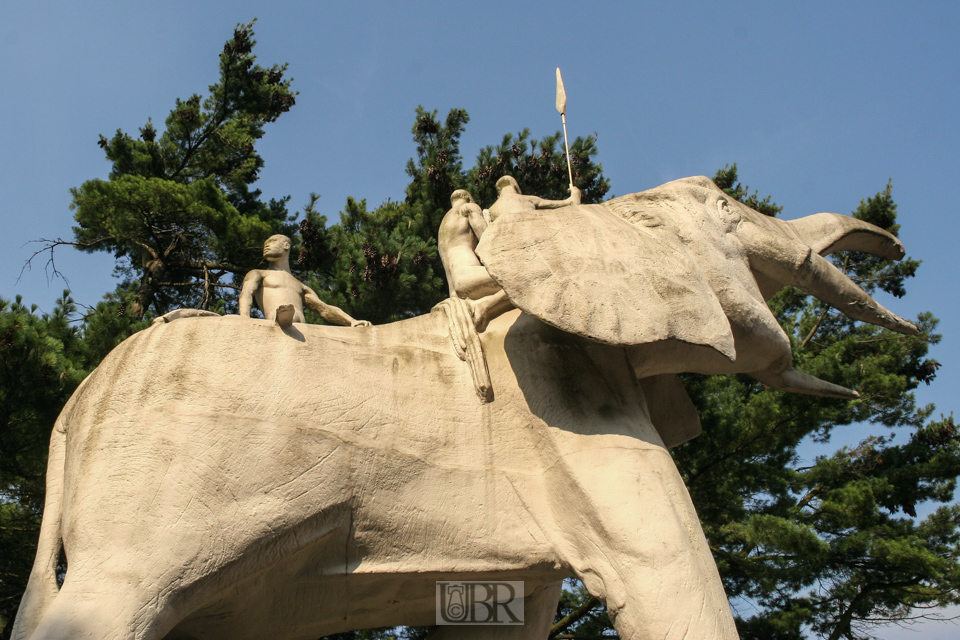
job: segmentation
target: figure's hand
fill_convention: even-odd
[[[364,320],[352,320],[350,327],[365,327],[372,326],[371,322]]]
[[[569,199],[571,203],[578,206],[581,202],[582,193],[581,190],[574,186],[569,187],[570,195]]]

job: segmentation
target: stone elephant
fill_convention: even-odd
[[[694,509],[666,447],[696,435],[700,422],[674,373],[750,371],[782,387],[841,393],[795,374],[783,354],[755,353],[782,345],[760,308],[764,296],[812,263],[815,293],[867,319],[910,332],[912,326],[820,273],[819,253],[840,247],[903,255],[891,235],[841,216],[767,225],[696,180],[672,190],[679,205],[659,207],[659,222],[639,230],[628,216],[657,213],[641,193],[598,209],[572,207],[557,220],[582,227],[570,214],[615,230],[558,245],[579,267],[555,293],[564,268],[549,262],[548,240],[533,238],[509,214],[489,227],[478,252],[519,308],[493,320],[479,337],[483,363],[465,361],[448,308],[390,325],[356,328],[295,324],[286,329],[264,320],[195,317],[155,324],[119,345],[77,390],[58,419],[51,441],[46,503],[37,558],[13,631],[14,639],[309,639],[356,628],[434,624],[437,579],[524,580],[526,624],[512,627],[437,627],[436,638],[546,638],[564,578],[577,577],[605,603],[621,638],[737,638],[726,597]],[[689,256],[683,277],[642,282],[651,272],[590,243],[626,239],[657,257],[661,269],[672,241]],[[536,292],[505,265],[509,256],[536,272]],[[805,262],[766,257],[770,245],[794,252],[807,246]],[[613,297],[583,284],[603,275],[617,292]],[[621,299],[630,279],[641,293],[640,306]],[[56,567],[61,548],[69,566],[61,588],[57,586]],[[478,398],[478,367],[487,384]]]

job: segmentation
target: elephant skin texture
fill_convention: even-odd
[[[343,327],[185,314],[153,325],[120,344],[83,383],[60,414],[51,439],[45,508],[36,562],[12,632],[15,640],[170,640],[247,639],[308,640],[353,629],[434,623],[437,580],[523,580],[526,625],[509,627],[437,627],[432,638],[546,639],[565,577],[577,577],[606,604],[619,636],[627,640],[735,639],[737,635],[727,599],[692,503],[666,448],[699,434],[700,424],[676,372],[751,373],[766,384],[789,391],[848,397],[856,393],[793,370],[789,342],[764,302],[785,283],[799,286],[855,317],[910,334],[917,329],[879,306],[820,256],[836,249],[866,250],[891,258],[903,257],[902,247],[892,235],[848,217],[822,214],[790,222],[767,218],[728,198],[706,178],[690,178],[597,205],[567,205],[549,211],[501,212],[484,233],[476,252],[516,309],[494,318],[481,334],[450,333],[463,302],[390,325]],[[67,559],[67,574],[58,588],[56,570],[61,550]]]
[[[515,311],[496,318],[482,337],[495,398],[479,403],[468,365],[454,355],[445,318],[439,312],[381,327],[353,328],[296,324],[285,330],[266,320],[187,318],[153,326],[122,343],[81,386],[61,415],[52,438],[46,510],[37,562],[13,637],[38,639],[265,638],[311,639],[355,628],[434,624],[435,580],[494,578],[524,580],[529,620],[546,611],[547,625],[503,628],[501,637],[546,637],[563,578],[577,576],[608,605],[623,638],[736,637],[726,598],[687,492],[651,420],[642,393],[623,350],[572,336]],[[53,571],[61,538],[69,569],[59,592]]]

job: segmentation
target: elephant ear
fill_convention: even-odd
[[[563,331],[611,345],[630,346],[672,339],[713,348],[732,360],[736,355],[730,326],[718,300],[698,266],[672,228],[664,225],[640,232],[604,205],[579,205],[547,210],[505,212],[485,230],[476,253],[516,307]]]

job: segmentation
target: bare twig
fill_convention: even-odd
[[[210,289],[210,284],[209,271],[205,263],[203,269],[203,294],[200,305],[201,309],[205,309],[209,299]]]
[[[160,287],[168,287],[172,286],[176,287],[189,286],[199,286],[205,284],[201,281],[193,281],[191,282],[159,282],[157,286]],[[211,282],[208,287],[219,288],[230,288],[236,290],[241,290],[240,286],[230,284],[215,282]]]
[[[32,261],[39,255],[43,253],[49,252],[49,256],[44,266],[45,273],[49,284],[51,277],[60,277],[69,288],[69,280],[56,268],[54,250],[60,246],[71,246],[83,248],[87,248],[95,246],[103,242],[114,239],[112,236],[105,236],[89,242],[83,242],[67,241],[60,238],[53,240],[45,238],[31,241],[23,245],[37,243],[44,243],[44,246],[36,251],[26,260],[16,281],[18,283],[25,272],[32,270]]]
[[[805,348],[817,331],[828,314],[829,310],[829,307],[826,307],[819,317],[813,328],[812,328],[808,334],[804,339],[799,346],[800,349]]]

